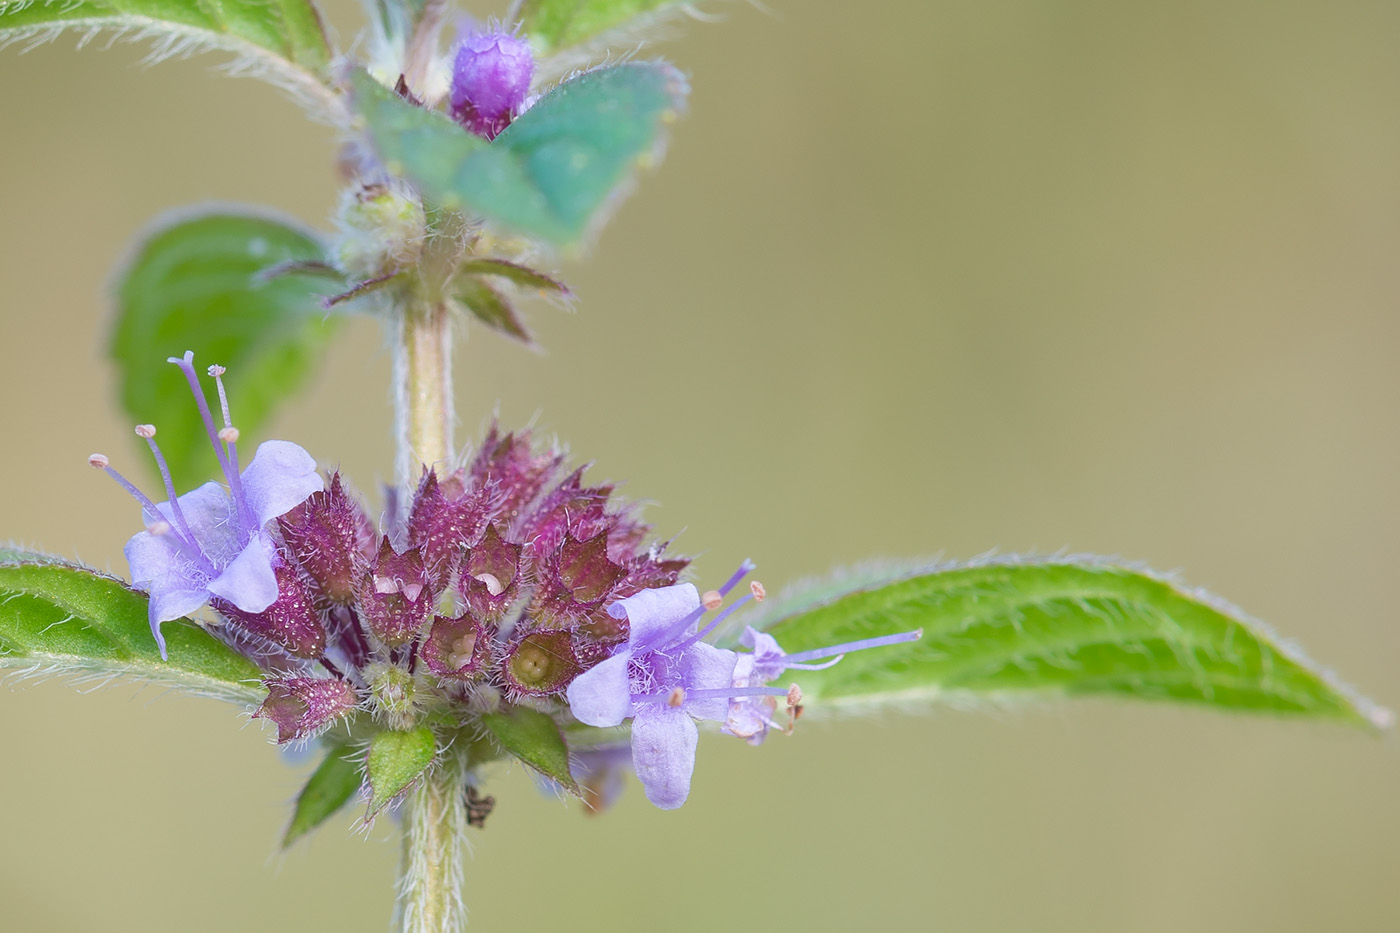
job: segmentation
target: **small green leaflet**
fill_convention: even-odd
[[[148,622],[148,598],[118,580],[92,570],[39,555],[29,562],[21,552],[6,551],[0,569],[0,667],[99,679],[125,675],[137,680],[168,685],[242,704],[256,704],[264,698],[258,667],[188,619],[165,622],[162,629],[168,644],[168,660],[161,659]]]
[[[297,799],[293,816],[282,840],[282,847],[286,848],[317,828],[345,805],[363,784],[362,765],[363,755],[343,745],[338,745],[329,749],[324,759],[311,776]]]
[[[521,707],[484,715],[481,720],[504,750],[575,794],[580,793],[570,772],[568,750],[559,727],[553,718],[545,713]]]
[[[372,793],[367,816],[373,816],[403,791],[431,765],[436,753],[436,741],[432,730],[425,725],[410,731],[387,730],[376,734],[371,742],[366,764],[366,774]]]
[[[355,100],[373,145],[390,169],[415,184],[426,199],[447,208],[463,210],[513,232],[528,235],[558,247],[577,245],[598,228],[626,189],[635,168],[657,162],[662,150],[664,127],[678,116],[688,89],[682,74],[663,62],[635,62],[586,72],[553,88],[491,143],[462,129],[444,115],[413,105],[359,70],[352,75]]]
[[[308,0],[224,0],[214,3],[197,0],[0,0],[0,42],[42,36],[62,28],[88,32],[104,29],[149,34],[170,45],[172,51],[209,47],[230,51],[278,67],[278,58],[309,74],[325,71],[332,55],[317,8]]]
[[[923,700],[1056,694],[1121,696],[1202,704],[1218,708],[1329,718],[1380,729],[1390,723],[1390,714],[1363,699],[1256,623],[1219,601],[1147,572],[1092,559],[991,562],[943,569],[833,596],[766,626],[788,653],[919,628],[925,633],[917,642],[851,653],[829,670],[788,674],[801,685],[810,710],[865,706],[889,709]]]
[[[562,48],[582,44],[591,40],[606,41],[609,32],[625,29],[641,17],[645,22],[666,14],[680,11],[684,6],[683,0],[519,0],[506,22],[520,21],[523,34],[528,36],[537,54],[543,56]]]
[[[316,234],[262,212],[222,210],[183,214],[156,227],[117,275],[116,316],[108,351],[118,367],[122,406],[137,423],[155,423],[162,449],[179,489],[191,488],[213,477],[217,464],[199,414],[180,371],[165,360],[191,349],[200,371],[211,364],[224,365],[233,421],[251,447],[243,455],[246,464],[276,406],[307,381],[340,320],[320,309],[319,300],[328,283],[312,274],[292,273],[264,280],[259,274],[280,264],[321,261],[325,252]],[[139,462],[150,463],[150,455],[138,440]]]

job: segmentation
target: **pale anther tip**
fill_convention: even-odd
[[[207,367],[207,374],[213,378],[218,378],[225,374],[227,370],[222,365],[214,364]]]
[[[766,588],[758,581],[752,581],[750,584],[750,589],[754,599],[758,602],[762,602],[766,597]]]
[[[722,595],[716,590],[709,590],[702,595],[701,600],[702,604],[707,611],[712,611],[718,608],[722,605],[723,599]]]
[[[794,683],[789,687],[786,699],[788,707],[798,707],[802,705],[803,694],[799,685]]]
[[[154,425],[150,424],[137,424],[134,429],[135,433],[140,437],[147,439],[153,438],[156,434],[156,429]]]
[[[150,524],[147,528],[148,533],[157,537],[167,533],[171,530],[171,526],[167,521],[161,520]]]
[[[667,698],[667,706],[674,708],[679,708],[685,701],[685,691],[681,686],[676,686]]]
[[[104,470],[109,466],[109,458],[101,453],[94,453],[89,456],[88,461],[89,465],[97,469]]]
[[[229,426],[220,430],[217,435],[220,440],[226,443],[236,443],[240,436],[239,430],[235,427]]]

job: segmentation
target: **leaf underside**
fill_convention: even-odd
[[[193,622],[183,619],[162,624],[168,647],[168,660],[162,660],[148,624],[148,598],[116,579],[82,567],[35,555],[33,561],[13,561],[23,553],[8,551],[0,568],[0,667],[98,680],[120,676],[167,685],[244,704],[258,703],[264,695],[258,667]]]
[[[687,90],[684,78],[673,67],[661,62],[635,62],[586,72],[550,90],[490,143],[465,131],[444,115],[410,104],[360,70],[353,75],[356,103],[374,147],[392,171],[410,180],[430,202],[464,211],[501,227],[562,248],[578,244],[598,228],[627,188],[635,168],[659,159],[666,125],[678,115]]]
[[[625,30],[639,20],[646,22],[669,10],[676,11],[685,5],[684,0],[521,0],[514,12],[521,25],[521,30],[529,38],[537,53],[543,55],[568,47],[607,39],[610,33]]]
[[[387,730],[377,733],[372,740],[366,761],[366,775],[371,791],[368,815],[373,816],[416,780],[433,762],[436,752],[436,740],[430,728],[424,726],[408,731]]]
[[[570,771],[567,747],[557,723],[550,715],[530,709],[517,707],[511,710],[488,714],[482,717],[482,721],[503,749],[539,772],[575,794],[579,792]]]
[[[104,29],[124,30],[164,39],[174,51],[210,46],[235,51],[267,53],[314,74],[324,71],[331,59],[331,51],[316,7],[307,0],[222,0],[216,4],[197,0],[0,0],[0,41],[13,37],[42,36],[54,30],[71,29],[93,32]]]
[[[234,422],[248,442],[255,442],[278,405],[308,380],[340,322],[319,307],[327,283],[313,272],[294,272],[269,278],[259,275],[272,267],[321,261],[325,250],[316,235],[288,222],[257,212],[220,209],[175,217],[149,235],[117,277],[116,316],[108,350],[118,369],[123,409],[137,422],[156,424],[162,449],[178,488],[190,488],[213,476],[217,467],[213,449],[181,372],[164,360],[193,349],[199,370],[215,362],[224,366]],[[154,465],[140,440],[136,441],[140,462]]]
[[[811,713],[830,708],[891,708],[922,699],[950,700],[1045,695],[1094,695],[1177,701],[1225,709],[1330,718],[1379,729],[1389,724],[1390,714],[1362,698],[1256,622],[1222,602],[1163,577],[1101,560],[1009,560],[950,567],[836,595],[773,621],[766,627],[788,653],[920,628],[924,629],[920,641],[851,653],[829,670],[789,673],[801,685]]]
[[[281,844],[285,849],[317,828],[347,804],[363,784],[363,754],[341,744],[329,749],[324,759],[310,777],[297,799],[292,819],[285,833]]]

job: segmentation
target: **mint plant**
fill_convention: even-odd
[[[517,3],[497,25],[461,28],[444,3],[376,3],[369,33],[343,50],[333,48],[312,4],[53,3],[1,1],[0,36],[25,40],[68,29],[140,32],[166,51],[222,50],[343,131],[346,184],[333,232],[304,231],[256,209],[183,212],[143,241],[119,276],[112,342],[122,397],[165,493],[150,498],[103,453],[89,460],[137,499],[141,524],[127,544],[130,584],[46,555],[11,549],[0,554],[0,664],[22,671],[119,674],[229,700],[273,725],[278,743],[314,746],[322,757],[295,806],[284,842],[290,846],[346,806],[401,819],[405,841],[397,925],[404,930],[452,930],[463,926],[464,839],[489,817],[489,765],[513,758],[594,809],[604,809],[632,770],[650,801],[664,810],[686,804],[702,727],[760,744],[771,730],[792,731],[803,715],[913,709],[932,699],[973,695],[1119,695],[1385,726],[1389,718],[1234,608],[1141,568],[1096,558],[1007,559],[850,576],[771,600],[747,563],[713,590],[684,581],[688,565],[625,504],[527,431],[496,427],[463,450],[454,436],[452,344],[466,329],[488,330],[521,344],[533,341],[517,308],[528,295],[571,301],[551,262],[594,240],[640,169],[658,162],[669,124],[683,113],[687,79],[670,64],[605,54],[638,23],[680,11],[681,3],[562,0]],[[245,467],[239,453],[315,367],[341,316],[377,318],[395,352],[398,477],[379,500],[358,496],[329,453],[264,439]]]

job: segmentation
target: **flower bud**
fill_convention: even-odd
[[[278,743],[309,737],[334,721],[348,714],[358,703],[358,697],[350,685],[340,679],[300,677],[267,681],[266,685],[269,691],[269,696],[254,714],[254,718],[268,719],[278,725]]]
[[[336,216],[337,237],[334,247],[334,256],[341,271],[351,279],[363,281],[393,274],[416,264],[427,235],[427,222],[421,203],[416,196],[384,184],[365,184],[346,189]]]
[[[503,32],[469,34],[457,48],[454,58],[451,89],[451,111],[455,120],[472,132],[491,140],[507,127],[527,97],[534,69],[534,61],[527,40]]]

